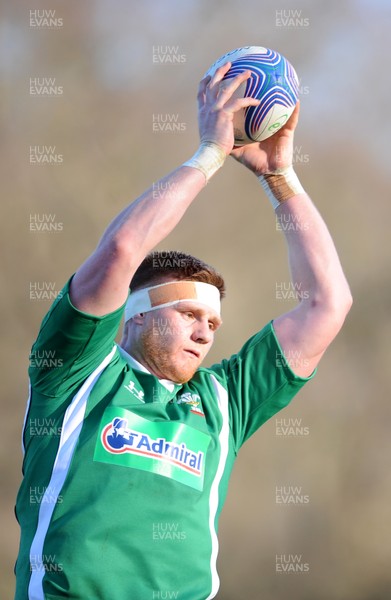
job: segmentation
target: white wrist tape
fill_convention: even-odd
[[[303,188],[292,166],[279,169],[272,173],[266,173],[258,177],[261,184],[273,206],[274,210],[282,203],[286,201],[295,195],[305,193]]]
[[[181,165],[195,168],[201,171],[204,175],[207,182],[214,173],[223,165],[226,158],[226,154],[222,148],[213,142],[202,142],[197,151],[191,159]]]

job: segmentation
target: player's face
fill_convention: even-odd
[[[146,365],[152,372],[160,378],[168,379],[180,383],[184,383],[190,379],[200,365],[213,344],[215,332],[221,324],[221,320],[217,313],[209,308],[190,301],[183,301],[176,305],[145,313],[143,328],[140,339],[142,346],[143,358]]]

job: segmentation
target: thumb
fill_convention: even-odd
[[[287,131],[293,131],[295,130],[298,123],[299,118],[300,106],[300,101],[298,100],[294,109],[290,117],[282,129],[284,129]]]

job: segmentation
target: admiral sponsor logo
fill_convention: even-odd
[[[103,446],[108,453],[113,454],[120,454],[127,453],[139,455],[158,460],[171,463],[182,470],[190,473],[198,477],[202,476],[202,466],[205,454],[201,451],[195,452],[189,449],[185,443],[177,444],[163,437],[153,438],[146,434],[127,428],[128,423],[126,418],[116,417],[113,421],[105,426],[102,432],[101,439]]]

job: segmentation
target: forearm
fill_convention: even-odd
[[[104,315],[116,309],[124,303],[128,294],[130,282],[137,268],[147,253],[170,233],[181,219],[186,210],[206,183],[205,175],[199,170],[185,166],[181,166],[171,173],[157,182],[142,195],[119,214],[106,229],[95,251],[78,270],[73,279],[70,290],[72,303],[79,309],[97,315]]]
[[[182,166],[152,185],[149,189],[120,213],[107,228],[97,249],[111,245],[118,250],[128,254],[131,262],[138,265],[147,253],[167,236],[177,225],[192,202],[205,185],[205,178],[200,170]]]
[[[337,313],[344,310],[347,301],[350,297],[350,293],[333,240],[323,219],[307,194],[301,194],[291,198],[279,206],[276,211],[280,224],[280,228],[284,233],[288,248],[289,263],[292,277],[292,283],[300,301],[309,309],[319,309]]]

